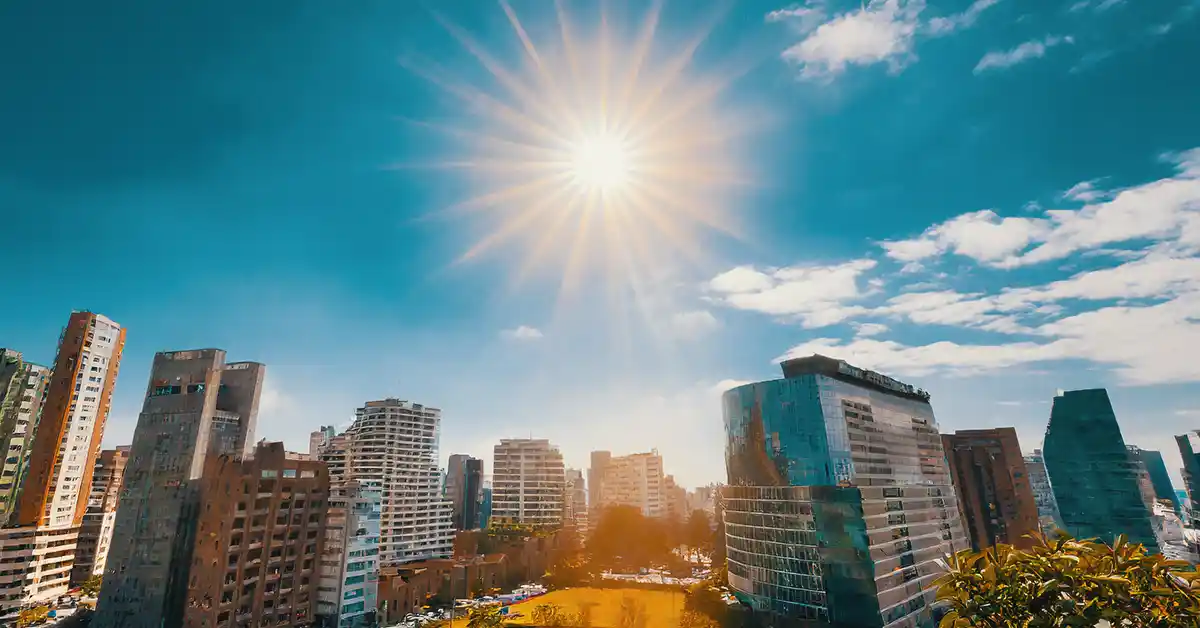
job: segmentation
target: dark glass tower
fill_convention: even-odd
[[[1154,450],[1147,450],[1138,448],[1137,452],[1149,475],[1152,483],[1156,499],[1170,501],[1176,513],[1180,514],[1180,504],[1163,459],[1161,452]]]
[[[1197,510],[1200,503],[1200,431],[1194,430],[1186,434],[1175,436],[1184,465],[1182,470],[1193,524],[1197,523]]]
[[[932,581],[942,572],[943,557],[968,545],[928,394],[884,376],[820,355],[783,362],[784,379],[747,384],[728,391],[723,396],[728,484],[722,491],[729,582],[738,597],[774,626],[829,625],[863,628],[934,626]]]
[[[1151,553],[1158,551],[1149,510],[1142,498],[1138,477],[1140,462],[1129,455],[1105,388],[1065,392],[1055,397],[1043,447],[1043,454],[1061,516],[1067,532],[1078,538],[1095,538],[1111,543],[1117,535],[1124,534],[1133,542],[1144,544]]]

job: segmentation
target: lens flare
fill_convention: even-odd
[[[446,210],[487,220],[485,236],[464,252],[459,261],[474,260],[499,247],[513,247],[525,255],[511,277],[518,283],[534,270],[561,273],[561,293],[578,287],[594,268],[607,275],[610,282],[632,284],[660,262],[703,261],[702,235],[709,230],[739,237],[741,233],[734,219],[731,192],[751,181],[736,157],[738,145],[754,121],[726,110],[720,99],[734,79],[749,67],[727,67],[721,72],[700,73],[692,70],[692,58],[716,21],[715,16],[690,37],[663,47],[669,54],[656,54],[655,41],[662,5],[655,2],[628,38],[615,35],[602,4],[595,34],[578,33],[559,1],[555,3],[556,33],[538,46],[507,1],[499,2],[523,51],[521,67],[509,68],[459,26],[435,16],[495,80],[489,88],[461,78],[429,59],[404,64],[451,95],[460,107],[450,113],[455,123],[420,122],[455,139],[463,153],[452,160],[421,165],[461,170],[476,193]]]

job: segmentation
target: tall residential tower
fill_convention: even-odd
[[[961,431],[941,436],[961,509],[963,513],[973,548],[979,552],[1000,543],[1030,548],[1034,541],[1028,536],[1038,531],[1038,510],[1015,429],[1003,428]]]
[[[534,525],[559,525],[563,521],[566,478],[563,458],[560,450],[545,439],[503,439],[494,448],[492,508],[491,517],[496,521]]]

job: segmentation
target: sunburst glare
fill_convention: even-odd
[[[686,39],[655,49],[661,5],[657,2],[629,29],[633,36],[618,35],[601,3],[588,21],[599,24],[590,34],[578,31],[561,3],[557,1],[553,34],[537,45],[511,4],[499,1],[512,29],[521,63],[507,65],[457,25],[439,16],[438,20],[496,80],[490,90],[426,61],[405,64],[452,95],[461,106],[451,124],[425,123],[457,139],[463,152],[452,160],[426,165],[467,171],[475,194],[450,208],[487,218],[487,234],[464,253],[460,260],[471,260],[502,246],[520,249],[524,257],[512,277],[518,282],[532,272],[547,270],[559,274],[563,293],[577,286],[595,270],[605,273],[610,282],[633,284],[659,261],[701,263],[705,230],[740,236],[729,193],[749,181],[737,158],[737,147],[752,121],[730,112],[720,97],[739,72],[694,72],[693,56],[716,21],[712,19]]]

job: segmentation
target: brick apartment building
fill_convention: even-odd
[[[200,511],[188,582],[188,600],[183,625],[192,628],[286,626],[306,626],[313,622],[316,608],[317,564],[321,557],[329,486],[329,474],[324,463],[305,460],[285,451],[282,443],[259,443],[251,456],[241,461],[230,455],[208,457],[200,484]]]

